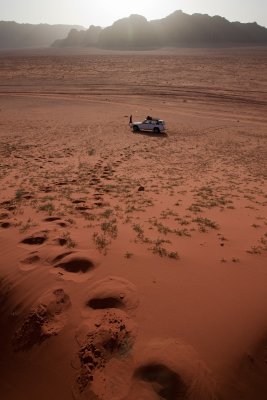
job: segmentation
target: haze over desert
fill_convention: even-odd
[[[116,51],[88,48],[60,48],[8,50],[0,51],[0,176],[2,189],[0,196],[0,321],[1,339],[0,378],[1,398],[5,400],[161,400],[263,400],[267,398],[267,342],[266,261],[267,239],[266,191],[267,53],[264,47],[192,49],[166,49],[146,51]],[[166,121],[166,133],[133,132],[129,123],[130,114],[134,121],[142,121],[149,115]]]

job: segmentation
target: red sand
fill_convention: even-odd
[[[0,377],[1,399],[39,400],[74,399],[122,400],[187,399],[262,400],[267,397],[267,319],[266,282],[267,219],[266,166],[267,81],[266,70],[267,54],[265,49],[199,50],[169,51],[158,53],[63,53],[57,56],[53,50],[0,53],[0,176],[2,188],[0,198],[0,242],[1,372]],[[136,121],[148,114],[166,119],[168,131],[166,136],[131,133],[128,123],[130,113]]]

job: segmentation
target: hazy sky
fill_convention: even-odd
[[[267,27],[267,0],[133,0],[30,0],[0,0],[0,20],[14,20],[18,22],[39,23],[47,23],[78,24],[87,27],[92,24],[96,25],[107,26],[111,24],[116,20],[134,13],[144,15],[148,20],[160,18],[164,17],[176,10],[181,9],[185,12],[190,14],[195,13],[206,13],[210,15],[221,15],[232,21],[238,20],[242,22],[258,22],[259,24]]]

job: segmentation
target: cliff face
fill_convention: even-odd
[[[72,28],[76,28],[80,30],[85,28],[81,26],[63,25],[55,25],[41,24],[37,25],[27,24],[19,24],[15,22],[0,21],[0,49],[17,48],[41,47],[45,46],[49,46],[56,40],[65,38],[69,32]]]
[[[137,15],[132,15],[128,18],[125,18],[117,21],[110,27],[106,28],[102,30],[99,39],[99,46],[106,48],[126,48],[147,47],[155,45],[153,35],[153,30],[148,22],[144,17]]]
[[[76,29],[71,29],[66,39],[60,40],[55,41],[52,45],[54,47],[80,47],[85,46],[83,47],[94,46],[98,46],[100,33],[101,33],[102,29],[101,27],[93,26],[92,24],[88,30],[84,30],[80,31]]]
[[[230,22],[224,18],[219,16],[211,17],[207,15],[198,14],[188,15],[180,11],[177,11],[169,16],[159,21],[153,22],[155,29],[159,24],[164,38],[168,44],[181,45],[221,45],[244,44],[267,44],[267,29],[258,25],[255,23],[248,23]]]
[[[99,27],[90,27],[86,33],[77,31],[70,33],[68,37],[62,41],[58,41],[53,45],[58,46],[94,46],[109,49],[135,49],[156,48],[170,46],[190,46],[194,47],[203,46],[223,46],[246,45],[267,45],[267,29],[254,23],[250,23],[246,24],[237,22],[230,22],[224,18],[218,16],[212,17],[207,15],[197,14],[190,15],[186,14],[181,11],[177,11],[160,20],[148,21],[143,17],[138,15],[131,15],[130,17],[118,20],[111,26],[103,29]]]
[[[0,21],[0,49],[54,46],[59,47],[86,47],[91,46],[109,49],[145,49],[172,46],[194,47],[207,46],[267,45],[267,29],[255,23],[230,22],[224,18],[218,16],[212,17],[200,14],[189,15],[180,11],[176,11],[162,20],[147,21],[143,16],[135,15],[116,21],[113,25],[103,29],[98,26],[92,26],[87,30],[80,26],[64,25],[52,25],[44,24],[34,25]]]

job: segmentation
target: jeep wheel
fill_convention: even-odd
[[[139,131],[139,127],[135,125],[133,127],[133,132],[138,132]]]
[[[153,132],[158,134],[159,132],[160,134],[160,129],[157,127],[156,126],[153,130]]]

